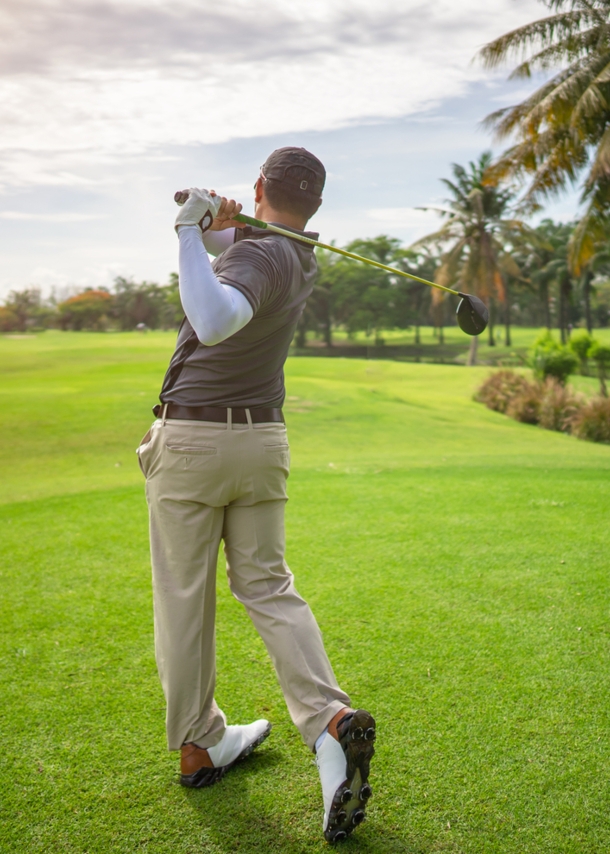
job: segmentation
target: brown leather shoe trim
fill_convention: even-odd
[[[181,751],[181,774],[186,775],[194,774],[202,768],[213,768],[214,766],[210,758],[207,750],[199,747],[193,743],[187,743],[182,746]]]
[[[339,738],[337,728],[343,718],[348,714],[353,714],[354,710],[348,707],[344,707],[333,717],[328,726],[328,732],[339,742]]]

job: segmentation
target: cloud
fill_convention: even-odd
[[[39,221],[57,223],[69,223],[80,222],[104,218],[107,214],[94,214],[61,212],[51,213],[35,213],[16,211],[0,211],[0,219],[18,221]]]
[[[76,185],[90,166],[110,157],[142,157],[163,146],[223,142],[233,139],[330,129],[387,120],[427,110],[444,98],[466,94],[470,82],[490,75],[469,62],[481,43],[540,12],[536,0],[496,0],[492,8],[482,0],[435,0],[434,4],[411,0],[348,0],[230,0],[222,4],[209,0],[22,0],[2,6],[0,19],[0,109],[2,167],[0,181],[5,186],[51,184]],[[62,155],[61,169],[52,158]]]
[[[448,49],[460,33],[484,28],[492,12],[477,0],[462,0],[458,8],[448,0],[437,0],[433,5],[419,0],[379,0],[372,8],[369,0],[290,0],[230,0],[221,5],[214,0],[168,0],[154,3],[137,0],[22,0],[0,9],[0,47],[0,74],[48,73],[59,66],[111,68],[201,67],[212,64],[229,76],[233,62],[287,59],[345,49],[399,45],[416,47],[429,32],[439,35]]]

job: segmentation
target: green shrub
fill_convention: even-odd
[[[475,394],[475,400],[483,403],[490,409],[501,413],[505,413],[510,402],[517,394],[527,389],[531,385],[525,377],[510,370],[500,370],[490,375],[483,383]]]
[[[544,385],[540,382],[531,384],[528,382],[527,387],[518,392],[511,400],[507,408],[506,413],[508,416],[522,423],[535,424],[539,424],[542,400],[544,392]]]
[[[549,330],[545,330],[536,340],[529,352],[529,363],[533,369],[535,375],[538,379],[545,380],[551,376],[564,385],[570,374],[574,373],[578,364],[578,359],[571,350],[555,341]]]
[[[606,345],[602,345],[597,342],[593,342],[587,354],[596,362],[598,369],[598,374],[600,382],[600,393],[605,399],[608,395],[606,384],[607,373],[610,371],[610,347]]]
[[[573,334],[570,340],[569,346],[578,359],[580,366],[581,375],[587,375],[588,355],[591,347],[594,343],[594,339],[590,336],[586,330],[582,330]]]
[[[599,397],[590,401],[582,407],[574,417],[572,424],[572,434],[581,439],[610,444],[610,399],[606,397]]]
[[[581,395],[575,394],[572,389],[561,384],[555,378],[550,378],[545,382],[539,409],[539,425],[546,429],[570,433],[574,419],[584,404],[584,400]]]

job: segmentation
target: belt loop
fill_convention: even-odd
[[[232,428],[232,408],[228,406],[227,411],[227,427],[226,429],[230,431]]]
[[[168,404],[164,404],[162,414],[162,426],[164,427],[166,423]]]
[[[253,424],[251,415],[250,410],[249,408],[246,408],[245,411],[247,421],[249,429],[253,429]]]

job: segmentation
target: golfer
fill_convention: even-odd
[[[195,188],[184,192],[175,225],[179,242],[179,287],[185,315],[155,411],[157,418],[138,449],[149,507],[153,581],[156,660],[167,704],[166,727],[169,750],[181,750],[181,784],[192,788],[213,784],[268,736],[272,725],[265,719],[245,725],[229,725],[215,700],[215,590],[217,555],[223,540],[230,590],[246,608],[270,655],[292,719],[309,748],[316,753],[324,805],[323,831],[329,842],[346,837],[364,818],[364,808],[371,793],[368,777],[376,724],[369,712],[351,709],[349,697],[338,686],[312,611],[297,592],[285,558],[284,515],[290,452],[282,410],[285,393],[283,368],[295,330],[316,277],[316,261],[312,246],[234,221],[243,206],[209,191]],[[317,234],[302,231],[321,204],[326,172],[321,162],[304,148],[284,147],[271,153],[255,183],[255,215],[259,219],[317,239]],[[208,253],[217,257],[210,265]]]

